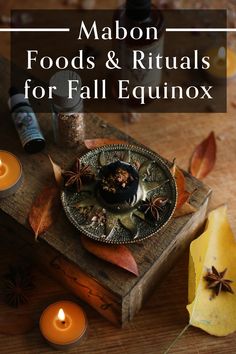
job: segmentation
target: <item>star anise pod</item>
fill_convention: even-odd
[[[207,282],[208,283],[207,286],[208,289],[212,289],[216,296],[217,295],[218,296],[219,295],[221,291],[228,292],[232,294],[234,293],[230,285],[231,282],[232,284],[232,280],[225,279],[224,277],[227,271],[227,268],[225,268],[222,272],[218,272],[214,266],[212,266],[212,270],[208,272],[204,278]]]
[[[63,173],[63,177],[64,175],[66,181],[65,183],[65,187],[67,187],[76,186],[78,193],[81,189],[82,185],[90,181],[94,178],[94,174],[91,170],[90,166],[82,164],[80,162],[79,158],[77,158],[75,164],[74,169],[71,171],[66,171]]]
[[[29,302],[28,297],[29,293],[34,287],[32,280],[31,270],[29,266],[10,266],[9,271],[3,278],[2,283],[2,290],[5,300],[8,305],[13,307],[17,307],[21,304],[25,304]]]
[[[164,197],[151,197],[150,199],[146,199],[141,206],[141,210],[145,213],[144,214],[150,215],[149,216],[156,221],[158,221],[160,217],[160,212],[163,211],[164,206],[169,202],[168,198]]]

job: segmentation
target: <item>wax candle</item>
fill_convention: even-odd
[[[213,48],[209,50],[206,54],[206,55],[210,57],[210,65],[211,65],[207,72],[208,72],[208,75],[217,80],[221,80],[225,78],[229,79],[234,77],[236,74],[236,54],[233,50],[229,48],[225,49],[225,47],[222,47],[218,48]]]
[[[43,336],[50,345],[58,349],[64,349],[69,348],[79,343],[85,335],[87,328],[87,319],[85,314],[81,307],[74,303],[70,301],[59,301],[48,306],[44,311],[41,316],[39,326],[40,324],[40,330]]]
[[[23,179],[22,168],[20,161],[18,160],[16,156],[9,152],[8,151],[0,150],[0,198],[3,198],[15,193],[18,188],[19,188],[21,184]]]

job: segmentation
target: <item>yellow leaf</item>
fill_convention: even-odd
[[[226,336],[236,330],[236,242],[227,218],[227,209],[225,205],[209,213],[207,225],[205,231],[200,237],[192,242],[190,248],[189,277],[189,304],[187,308],[190,317],[189,324],[198,327],[211,334],[217,336]],[[234,294],[222,291],[218,296],[214,295],[213,291],[207,288],[207,283],[204,277],[213,265],[220,273],[226,268],[228,268],[224,278],[232,280],[231,286]]]

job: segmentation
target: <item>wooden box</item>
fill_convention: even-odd
[[[15,196],[0,201],[0,220],[2,224],[14,230],[17,241],[25,242],[25,248],[28,254],[39,261],[55,278],[62,282],[75,294],[95,308],[102,315],[114,323],[121,324],[131,320],[141,307],[143,303],[152,290],[158,283],[159,279],[172,267],[176,259],[189,244],[198,229],[202,224],[205,218],[210,193],[209,189],[197,180],[186,174],[187,184],[189,190],[197,189],[191,201],[198,211],[191,215],[171,220],[169,224],[155,236],[142,243],[129,245],[137,262],[140,273],[138,278],[89,254],[81,245],[77,230],[70,224],[62,210],[55,225],[37,242],[34,241],[34,236],[29,227],[27,219],[31,205],[35,197],[52,176],[51,168],[46,154],[41,154],[30,156],[14,149],[15,153],[19,156],[23,164],[25,180],[23,185]],[[127,140],[127,136],[113,128],[109,126],[96,116],[89,116],[87,123],[91,135],[93,130],[98,136],[111,136]],[[77,152],[62,151],[51,145],[48,149],[53,159],[59,163],[72,161]],[[132,139],[128,138],[129,142],[136,143]],[[10,145],[5,148],[11,149]]]
[[[33,155],[26,154],[22,149],[11,122],[7,106],[3,107],[5,119],[1,120],[0,133],[1,148],[9,150],[16,154],[22,162],[24,173],[24,183],[15,195],[0,201],[0,222],[2,226],[14,231],[14,237],[13,246],[17,247],[20,242],[26,252],[45,267],[50,274],[64,284],[76,295],[96,309],[100,314],[115,324],[122,325],[131,320],[141,307],[144,302],[166,272],[170,270],[176,260],[189,244],[204,221],[211,192],[208,187],[186,173],[187,188],[191,191],[196,190],[190,202],[198,209],[194,214],[171,220],[169,224],[156,235],[142,243],[129,245],[138,265],[140,275],[137,277],[97,258],[86,251],[81,245],[78,232],[70,223],[61,209],[57,221],[37,243],[28,223],[28,215],[33,201],[42,188],[52,179],[52,171],[47,154],[49,153],[55,162],[63,166],[68,166],[74,158],[83,152],[83,148],[76,150],[69,150],[61,149],[53,144],[50,117],[44,114],[39,119],[47,140],[47,151]],[[100,137],[112,137],[124,140],[128,143],[139,144],[123,133],[108,125],[95,115],[89,115],[86,122],[87,130],[87,138]],[[6,102],[6,97],[1,98]],[[0,79],[4,82],[4,77]]]

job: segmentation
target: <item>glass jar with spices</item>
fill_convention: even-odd
[[[53,128],[55,143],[63,147],[76,147],[84,141],[85,135],[85,126],[83,108],[83,101],[80,96],[81,82],[80,76],[76,73],[72,71],[66,70],[58,72],[50,79],[50,86],[54,86],[57,88],[53,93],[52,115],[53,123]],[[68,84],[69,80],[76,80],[77,83],[78,81],[77,90],[73,90],[73,97],[69,99],[68,90]]]

